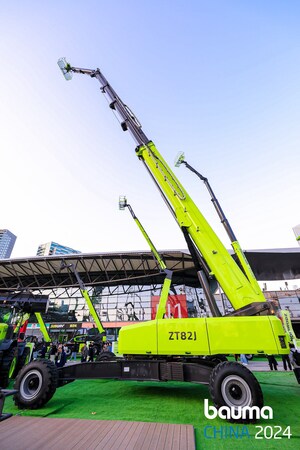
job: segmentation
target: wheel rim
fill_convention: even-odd
[[[42,387],[42,374],[37,370],[33,370],[29,372],[28,372],[22,380],[21,384],[20,385],[20,391],[22,395],[26,400],[30,400],[36,397],[40,391]]]
[[[247,382],[243,378],[236,375],[232,375],[225,377],[222,383],[221,390],[223,398],[227,405],[231,407],[246,406],[250,406],[252,401],[252,396],[250,388]]]
[[[9,378],[12,378],[13,374],[15,370],[17,361],[17,357],[15,356],[11,362],[9,369]]]

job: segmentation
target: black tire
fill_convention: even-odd
[[[16,347],[13,347],[5,352],[4,356],[3,354],[2,364],[0,367],[0,387],[5,388],[6,388],[11,380],[14,376],[16,370],[17,364],[18,355],[18,351]]]
[[[116,359],[116,355],[113,352],[107,351],[103,352],[102,352],[96,357],[96,361],[107,361],[114,360]]]
[[[217,409],[223,406],[235,407],[234,408],[247,406],[251,407],[254,406],[263,407],[263,394],[259,384],[253,373],[241,364],[234,362],[222,362],[214,368],[211,374],[209,388],[212,399]],[[255,412],[253,418],[249,418],[249,413],[246,418],[240,419],[230,419],[231,422],[244,423],[256,422]]]
[[[38,361],[33,361],[22,368],[15,381],[14,388],[18,390],[18,393],[14,395],[14,402],[19,409],[27,408],[32,409],[36,409],[41,407],[49,401],[55,393],[58,381],[58,372],[54,363],[49,360],[42,360]]]
[[[18,359],[17,365],[15,373],[15,377],[18,374],[23,367],[24,366],[30,362],[30,352],[31,354],[30,348],[26,347],[25,347],[23,353]]]

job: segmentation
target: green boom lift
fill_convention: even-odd
[[[156,319],[163,319],[166,312],[166,308],[167,302],[172,280],[172,271],[167,269],[167,267],[164,261],[159,253],[155,247],[152,241],[138,218],[135,214],[131,206],[127,201],[126,196],[120,196],[119,201],[119,209],[123,211],[126,207],[130,211],[131,215],[147,242],[154,256],[160,267],[161,272],[165,273],[165,277],[164,281],[156,314]]]
[[[93,341],[95,350],[95,355],[98,355],[101,351],[102,347],[102,343],[106,341],[106,331],[98,315],[88,291],[76,268],[74,264],[67,264],[63,261],[61,264],[61,269],[69,269],[74,274],[79,286],[82,297],[84,298],[87,305],[90,313],[93,318],[96,328],[88,329],[86,334],[79,334],[74,336],[74,343],[82,343],[89,342]],[[69,352],[71,354],[71,348]],[[68,348],[68,343],[66,345]]]
[[[79,378],[112,378],[126,380],[149,380],[166,381],[171,380],[209,384],[210,393],[216,407],[227,406],[235,408],[242,407],[263,407],[263,396],[259,383],[251,372],[241,364],[210,358],[215,355],[239,353],[244,354],[288,354],[289,350],[287,337],[281,321],[271,311],[243,253],[237,241],[233,238],[232,245],[239,263],[236,263],[155,146],[143,131],[140,123],[130,109],[122,101],[99,69],[94,70],[73,67],[62,58],[57,62],[67,81],[72,78],[73,73],[85,74],[98,80],[101,86],[101,91],[107,99],[110,107],[119,118],[123,131],[129,130],[137,144],[135,152],[155,183],[171,213],[183,233],[194,262],[199,281],[205,293],[213,317],[171,319],[163,318],[164,298],[160,298],[159,313],[154,320],[121,328],[119,335],[119,352],[124,356],[114,361],[90,363],[59,369],[57,384],[61,385]],[[21,407],[36,408],[46,403],[55,391],[55,378],[53,374],[53,387],[39,379],[36,388],[28,399],[25,380],[38,371],[42,374],[46,368],[32,363],[21,371],[14,387],[20,391],[15,397],[15,403]],[[221,316],[212,292],[217,283],[223,289],[235,312],[231,315]],[[300,368],[294,368],[298,382]],[[53,368],[48,368],[47,381]],[[255,413],[249,419],[257,418]]]

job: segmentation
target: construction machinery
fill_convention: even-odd
[[[129,210],[131,215],[143,236],[146,240],[151,250],[154,257],[158,263],[161,271],[165,276],[162,288],[156,316],[157,319],[163,319],[166,312],[166,308],[167,302],[172,280],[172,271],[168,269],[164,261],[147,233],[145,229],[138,218],[135,214],[131,206],[127,201],[126,196],[119,196],[119,209],[123,211],[126,207]]]
[[[71,341],[66,343],[67,353],[68,357],[71,353],[72,346],[77,343],[81,344],[93,342],[95,356],[98,356],[101,352],[103,344],[106,340],[106,331],[98,315],[88,291],[76,268],[73,264],[67,264],[63,261],[61,264],[61,270],[65,269],[69,270],[74,274],[79,286],[82,297],[84,298],[87,305],[90,313],[93,318],[95,325],[95,327],[88,329],[86,333],[82,334],[77,334],[73,337]]]
[[[46,342],[50,342],[50,338],[46,327],[43,321],[41,314],[47,311],[48,305],[48,296],[36,295],[26,292],[15,292],[0,295],[0,387],[6,388],[10,380],[19,372],[21,368],[31,360],[34,347],[34,343],[25,341],[25,333],[30,315],[34,313],[37,319]]]
[[[94,70],[73,67],[63,57],[57,62],[66,79],[71,79],[74,73],[87,75],[99,81],[101,91],[107,99],[110,107],[119,119],[122,129],[131,133],[137,145],[135,152],[155,183],[171,213],[182,231],[193,259],[199,282],[205,293],[213,317],[170,319],[164,317],[166,297],[161,297],[155,320],[137,323],[121,328],[119,335],[119,352],[124,356],[115,360],[73,365],[61,368],[57,372],[49,363],[31,363],[22,370],[17,378],[15,387],[19,392],[15,396],[15,403],[22,408],[36,408],[45,404],[53,395],[57,386],[61,386],[78,378],[112,378],[125,380],[180,381],[208,384],[212,400],[217,408],[224,406],[236,408],[243,407],[255,407],[259,410],[263,405],[263,397],[260,385],[250,370],[238,363],[209,358],[217,355],[238,353],[243,354],[289,354],[289,349],[287,337],[281,321],[273,314],[256,280],[241,248],[233,235],[232,247],[239,262],[235,261],[206,220],[201,212],[152,142],[143,131],[140,123],[133,113],[117,94],[99,69]],[[213,294],[216,286],[220,286],[232,305],[233,313],[222,317]],[[295,369],[295,373],[299,380],[299,370]],[[256,419],[254,414],[249,420]]]

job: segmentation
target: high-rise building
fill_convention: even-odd
[[[47,243],[39,245],[37,252],[37,256],[61,255],[70,254],[77,254],[81,253],[80,251],[61,245],[52,241]]]
[[[0,259],[10,258],[16,239],[16,236],[8,230],[6,229],[0,229]]]

